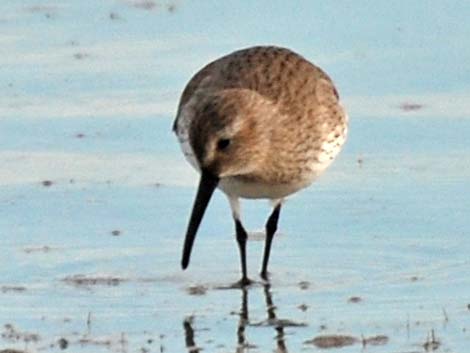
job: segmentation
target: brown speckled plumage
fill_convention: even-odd
[[[237,51],[212,62],[200,70],[188,83],[182,94],[173,128],[179,139],[184,153],[194,167],[218,178],[218,187],[228,195],[235,219],[239,219],[238,197],[273,199],[277,205],[285,197],[309,185],[321,174],[337,155],[346,139],[347,129],[347,116],[339,101],[339,95],[330,78],[322,70],[291,50],[270,46],[260,46]],[[228,144],[222,150],[221,144]]]
[[[178,118],[192,98],[199,96],[198,101],[192,109],[193,115],[189,128],[189,136],[193,136],[191,146],[195,152],[200,152],[206,140],[203,132],[209,131],[208,125],[213,125],[218,128],[229,114],[257,115],[252,119],[269,131],[269,157],[262,160],[258,170],[240,177],[245,180],[255,180],[260,182],[276,184],[297,183],[301,185],[313,180],[335,157],[345,139],[347,122],[347,117],[339,102],[339,96],[329,77],[320,69],[297,54],[287,49],[274,47],[255,47],[238,51],[223,57],[207,65],[192,78],[183,92],[174,126],[178,134]],[[269,106],[263,110],[273,112],[268,115],[257,114],[256,110],[247,108],[245,104]]]

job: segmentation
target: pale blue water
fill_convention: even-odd
[[[337,350],[343,352],[424,352],[423,345],[433,329],[441,344],[436,352],[467,352],[470,341],[470,240],[470,183],[470,44],[470,6],[464,2],[417,1],[321,2],[300,1],[290,5],[283,1],[233,2],[156,2],[152,10],[152,1],[2,1],[0,5],[0,88],[0,250],[0,349],[15,348],[31,351],[57,351],[60,337],[69,340],[69,352],[185,352],[192,341],[206,352],[295,352],[320,350],[304,342],[322,334],[348,334],[360,339],[381,334],[390,337],[386,345],[362,347],[361,343]],[[291,199],[282,210],[279,236],[275,238],[270,268],[273,275],[270,291],[277,318],[307,325],[300,327],[285,327],[283,333],[265,322],[268,317],[265,291],[261,285],[248,290],[248,322],[244,330],[246,341],[257,347],[239,347],[237,334],[243,291],[216,289],[239,279],[239,260],[229,208],[223,194],[216,193],[201,227],[189,270],[182,272],[178,266],[183,237],[198,178],[185,161],[170,130],[180,91],[194,71],[210,60],[241,47],[267,43],[291,47],[323,67],[336,81],[351,118],[349,141],[339,159],[315,185]],[[244,222],[249,230],[260,231],[270,210],[266,202],[243,203]],[[249,272],[256,279],[264,246],[258,235],[249,244]],[[76,286],[64,280],[79,275],[92,279],[116,279],[111,283]],[[208,289],[204,295],[189,295],[188,288],[198,285]],[[8,339],[7,323],[21,333],[19,338]],[[24,332],[39,334],[37,342],[24,343]],[[402,104],[423,104],[418,111],[403,111]],[[363,298],[359,303],[347,302],[353,295]],[[54,182],[49,188],[42,185],[44,179]]]

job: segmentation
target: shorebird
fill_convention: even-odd
[[[268,282],[268,265],[273,237],[276,231],[282,204],[286,197],[310,185],[334,160],[346,140],[348,117],[340,102],[338,93],[332,81],[325,72],[298,54],[288,49],[274,46],[257,46],[236,51],[207,64],[191,78],[182,93],[173,127],[186,158],[195,169],[200,172],[200,180],[185,238],[181,264],[183,269],[187,268],[197,231],[211,197],[216,187],[226,194],[231,207],[240,255],[242,277],[238,283],[242,286],[252,283],[247,274],[246,257],[247,233],[242,225],[239,198],[272,200],[273,209],[266,223],[266,236],[263,259],[260,276]]]

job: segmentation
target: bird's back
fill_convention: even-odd
[[[220,58],[208,64],[193,76],[185,88],[180,99],[179,109],[183,108],[197,90],[210,90],[210,91],[236,88],[252,90],[276,103],[287,113],[303,109],[303,107],[311,105],[311,101],[315,94],[316,82],[321,79],[331,82],[330,78],[319,68],[291,50],[283,48],[270,46],[260,46],[239,50]],[[333,86],[333,93],[338,97],[337,93]]]

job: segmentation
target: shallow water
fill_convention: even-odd
[[[0,236],[0,350],[56,351],[62,348],[76,352],[283,352],[318,351],[324,336],[343,335],[341,352],[467,352],[470,341],[469,219],[470,135],[469,84],[470,60],[468,9],[456,3],[443,8],[440,2],[415,2],[404,7],[398,3],[376,2],[374,7],[342,2],[323,4],[300,2],[292,9],[283,2],[240,3],[124,1],[47,1],[3,1],[0,7],[0,42],[5,51],[0,60],[3,94],[0,100]],[[239,259],[228,205],[222,193],[216,193],[200,229],[189,270],[182,272],[179,266],[182,239],[195,191],[196,175],[182,157],[170,130],[180,90],[195,70],[209,60],[236,48],[262,43],[291,46],[326,69],[337,82],[351,117],[350,136],[344,151],[331,168],[315,185],[290,199],[282,211],[279,235],[275,237],[271,262],[272,286],[257,284],[247,291],[226,288],[239,278]],[[244,222],[251,231],[248,247],[250,275],[257,280],[264,240],[260,232],[270,209],[265,201],[243,203]]]

